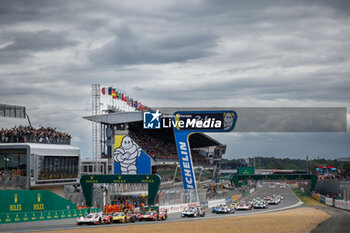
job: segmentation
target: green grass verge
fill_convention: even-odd
[[[307,206],[326,206],[326,205],[321,203],[309,196],[307,196],[299,191],[300,190],[295,189],[291,190],[297,195],[300,200],[304,202]]]

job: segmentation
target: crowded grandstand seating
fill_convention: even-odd
[[[174,142],[168,142],[156,137],[152,136],[140,131],[135,130],[130,132],[130,136],[140,145],[142,149],[156,161],[178,161],[178,157],[176,147]],[[194,164],[201,165],[209,165],[209,161],[202,155],[196,150],[191,150],[192,158]]]
[[[320,180],[333,181],[350,181],[350,169],[346,169],[348,170],[344,170],[332,173],[333,174],[326,174],[318,175],[318,179]]]
[[[0,129],[0,143],[24,143],[28,142],[37,143],[62,144],[70,144],[71,136],[69,134],[56,130],[56,128],[46,127],[41,127],[37,129],[33,127],[29,126],[22,126],[16,127],[16,126],[10,129]]]

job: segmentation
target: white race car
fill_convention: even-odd
[[[77,223],[78,225],[87,224],[101,224],[102,222],[103,217],[102,216],[102,212],[98,212],[100,213],[90,213],[88,214],[84,217],[78,217],[77,219]]]
[[[183,211],[182,210],[181,217],[195,217],[199,216],[204,217],[205,215],[205,211],[200,207],[191,206],[187,208]]]
[[[236,205],[236,210],[250,210],[252,209],[252,205],[249,203],[243,202],[241,202]]]

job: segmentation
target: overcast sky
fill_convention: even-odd
[[[73,145],[80,146],[83,158],[91,155],[91,123],[81,118],[91,113],[91,83],[97,83],[122,89],[148,106],[253,107],[350,107],[350,1],[345,0],[283,1],[203,1],[199,0],[173,1],[158,0],[150,1],[30,1],[2,0],[0,6],[0,103],[20,105],[25,105],[34,126],[52,126],[73,135]],[[304,158],[307,154],[311,157],[333,158],[350,156],[350,133],[267,133],[232,133],[212,135],[227,146],[226,158],[248,157],[253,155]],[[11,127],[15,124],[27,124],[26,121],[0,118],[0,127]]]

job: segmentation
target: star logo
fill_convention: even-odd
[[[151,114],[153,117],[151,121],[152,122],[157,119],[157,121],[160,115],[161,117],[161,114],[158,109],[155,113],[151,113]]]
[[[143,128],[146,129],[160,129],[161,127],[161,114],[158,109],[156,112],[144,112],[143,115]]]

